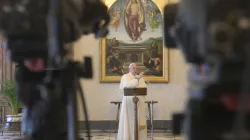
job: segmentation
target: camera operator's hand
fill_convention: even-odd
[[[37,58],[33,59],[28,59],[24,60],[24,66],[28,69],[33,72],[40,72],[44,70],[45,68],[45,66],[44,59],[40,58]]]

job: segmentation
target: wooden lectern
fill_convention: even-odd
[[[134,125],[135,123],[134,128],[134,140],[138,140],[138,113],[137,115],[138,111],[137,104],[139,100],[140,99],[136,96],[146,96],[147,94],[147,88],[124,88],[124,96],[134,96],[133,100],[134,104],[134,111],[135,109],[134,114],[135,112],[134,121],[135,121]]]

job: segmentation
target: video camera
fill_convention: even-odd
[[[87,136],[90,140],[87,109],[80,83],[80,78],[92,78],[93,74],[92,69],[92,61],[90,57],[85,57],[84,63],[75,61],[70,57],[69,44],[77,40],[83,35],[90,34],[94,34],[96,38],[105,37],[108,33],[108,27],[110,19],[106,6],[99,0],[94,1],[88,0],[0,0],[0,30],[2,35],[4,35],[7,42],[7,48],[10,54],[10,59],[18,64],[16,68],[15,77],[18,97],[24,106],[23,113],[22,129],[25,136],[26,140],[53,140],[57,139],[64,140],[79,140],[78,132],[77,113],[77,106],[76,93],[80,93],[83,105],[87,132]],[[37,59],[45,61],[45,68],[41,71],[32,71],[24,63],[28,61],[35,64]]]
[[[62,43],[67,44],[75,41],[83,35],[94,33],[96,37],[103,37],[107,35],[108,31],[107,27],[109,22],[109,16],[107,13],[107,8],[102,2],[98,1],[92,2],[88,0],[64,0],[60,1],[42,0],[38,1],[32,0],[0,0],[0,29],[7,39],[8,43],[8,48],[11,53],[11,57],[13,61],[17,61],[22,60],[26,58],[30,58],[42,56],[46,56],[48,49],[49,42],[48,37],[54,38],[57,37]],[[62,56],[65,54],[64,49],[62,49],[64,45],[60,44],[61,49],[59,50]],[[51,30],[56,30],[60,33],[49,36]],[[52,6],[54,5],[55,11],[51,11]],[[50,18],[49,16],[59,17],[58,19],[54,18]],[[52,27],[47,25],[51,23]]]
[[[169,48],[180,48],[184,55],[185,60],[192,65],[188,73],[188,78],[190,85],[188,89],[189,95],[187,104],[185,108],[185,114],[174,115],[173,133],[176,135],[181,133],[180,121],[184,118],[183,126],[184,132],[184,136],[189,140],[226,140],[233,139],[250,140],[250,107],[249,109],[250,83],[250,58],[250,38],[250,0],[183,0],[176,4],[170,4],[165,7],[164,12],[164,21],[165,45]]]

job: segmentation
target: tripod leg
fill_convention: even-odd
[[[67,92],[68,100],[67,113],[68,111],[68,139],[71,140],[78,140],[79,138],[78,134],[77,119],[78,121],[77,116],[77,106],[76,95],[76,91],[74,87],[74,86],[70,87],[69,87]],[[71,84],[74,85],[74,83]]]
[[[79,90],[83,106],[85,118],[85,123],[87,131],[87,136],[89,140],[90,140],[92,136],[91,136],[89,123],[88,119],[88,115],[87,106],[84,98],[84,94],[82,88],[80,84],[80,82],[78,79],[77,84],[77,89]]]

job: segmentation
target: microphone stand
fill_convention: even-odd
[[[151,98],[150,96],[151,100],[151,106],[150,113],[151,111],[150,115],[151,113],[150,119],[151,117],[150,123],[151,121],[151,140],[154,140],[153,135],[153,130],[154,128],[153,121],[152,117],[153,119],[153,101],[151,92],[150,91]],[[144,81],[147,83],[150,85],[152,84],[148,81]]]

